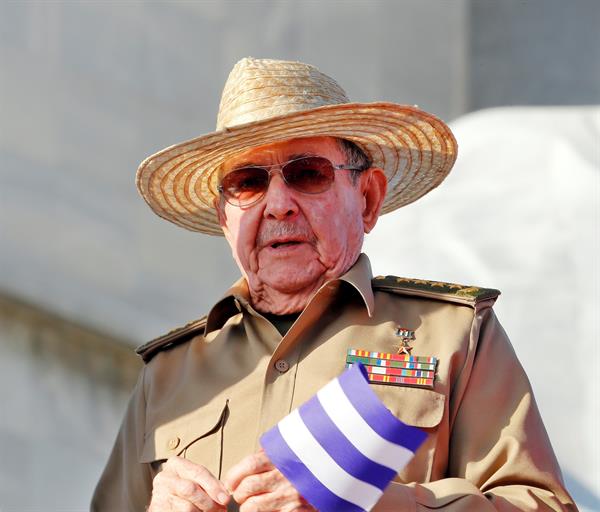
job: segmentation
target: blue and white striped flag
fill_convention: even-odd
[[[262,436],[260,442],[272,462],[296,488],[304,498],[320,511],[355,512],[370,510],[380,498],[385,488],[399,471],[407,464],[426,437],[426,433],[418,428],[404,424],[389,411],[369,386],[365,369],[360,363],[355,364],[325,386],[314,396],[279,422]]]

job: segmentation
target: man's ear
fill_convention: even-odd
[[[375,225],[379,216],[387,190],[387,177],[381,168],[373,167],[361,173],[361,190],[364,199],[362,216],[365,233],[369,233]]]

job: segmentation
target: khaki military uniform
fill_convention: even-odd
[[[403,422],[420,427],[428,433],[426,442],[386,491],[376,510],[414,511],[577,510],[562,483],[560,473],[525,374],[493,312],[497,291],[389,277],[372,279],[368,259],[363,255],[347,274],[321,288],[283,338],[272,324],[251,307],[245,281],[239,281],[212,309],[208,316],[142,347],[139,352],[146,361],[107,466],[95,492],[92,509],[99,511],[142,511],[150,502],[152,479],[169,456],[180,455],[205,466],[219,478],[244,457],[258,449],[258,437],[343,371],[348,347],[394,353],[398,348],[397,325],[415,331],[412,355],[436,356],[439,360],[434,389],[376,384],[370,384],[386,405]]]

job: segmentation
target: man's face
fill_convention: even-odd
[[[313,292],[326,281],[340,276],[355,262],[360,252],[365,231],[369,231],[374,225],[371,211],[365,224],[365,212],[369,209],[367,188],[370,183],[371,170],[362,173],[356,184],[352,183],[350,170],[336,170],[334,182],[327,191],[316,194],[306,194],[293,189],[285,183],[278,167],[274,167],[267,191],[262,199],[248,207],[233,206],[221,198],[217,205],[221,225],[240,269],[248,281],[251,293],[259,295],[270,289],[286,295],[303,294],[307,289]],[[257,166],[273,166],[305,155],[326,157],[335,165],[346,164],[346,158],[335,139],[328,136],[288,140],[249,149],[226,162],[222,175],[249,164]],[[380,210],[378,205],[375,220]]]

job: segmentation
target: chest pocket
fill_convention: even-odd
[[[427,438],[414,457],[398,475],[395,480],[406,483],[415,481],[426,482],[430,480],[437,447],[448,443],[444,438],[447,434],[447,429],[443,428],[442,420],[445,413],[445,395],[432,390],[397,386],[370,384],[373,390],[393,414],[403,422],[409,425],[419,427],[427,433]]]
[[[140,462],[150,464],[154,475],[162,468],[162,464],[171,456],[181,456],[205,467],[218,478],[220,477],[223,437],[223,428],[228,415],[228,400],[221,400],[210,403],[187,415],[170,422],[158,426],[149,432],[145,439]]]

